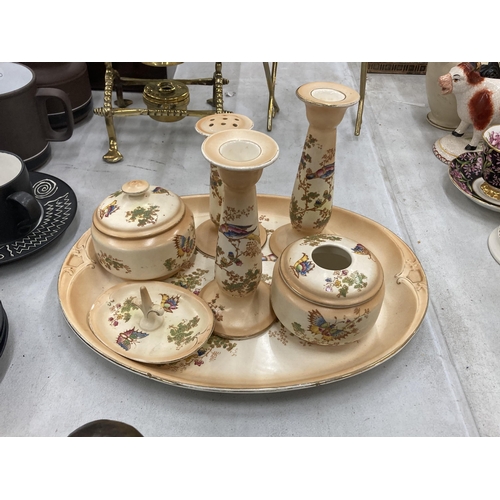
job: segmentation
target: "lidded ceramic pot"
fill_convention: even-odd
[[[374,325],[381,310],[385,289],[383,270],[377,258],[363,244],[338,235],[317,234],[306,237],[287,246],[276,263],[273,274],[271,297],[273,309],[277,317],[288,330],[307,342],[323,345],[342,345],[356,341],[364,336]]]
[[[99,263],[107,270],[118,277],[130,280],[145,280],[162,279],[172,276],[194,257],[195,243],[195,228],[193,214],[178,195],[162,187],[149,185],[146,180],[133,180],[124,184],[121,189],[110,195],[98,206],[93,215],[91,231],[95,250]]]

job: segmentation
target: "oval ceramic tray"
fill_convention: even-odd
[[[380,364],[399,352],[412,338],[424,318],[428,303],[428,291],[425,273],[415,255],[403,241],[388,229],[365,217],[334,206],[328,227],[345,237],[365,243],[378,257],[384,270],[386,294],[380,315],[374,328],[366,336],[355,343],[340,347],[312,345],[297,338],[277,322],[261,335],[252,339],[232,341],[214,335],[192,355],[178,362],[167,365],[145,364],[124,358],[107,347],[92,333],[87,321],[88,312],[98,296],[121,280],[107,272],[97,263],[89,231],[83,235],[68,254],[61,268],[58,283],[59,300],[66,319],[73,330],[88,346],[106,359],[137,374],[165,383],[191,389],[219,392],[245,393],[272,392],[306,388],[337,381],[362,373]],[[213,277],[214,260],[198,252],[192,266],[167,280],[196,293]],[[288,222],[289,197],[258,195],[259,221],[269,233]],[[208,219],[208,195],[182,197],[184,201],[194,211],[196,226]],[[267,243],[263,249],[263,279],[270,282],[275,260]]]

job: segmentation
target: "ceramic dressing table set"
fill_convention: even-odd
[[[165,186],[151,185],[147,179],[130,179],[95,207],[90,228],[77,241],[63,262],[58,279],[58,295],[65,319],[80,339],[104,358],[135,373],[166,383],[193,389],[222,392],[255,392],[299,389],[336,381],[367,371],[399,352],[415,334],[426,312],[428,301],[427,281],[420,263],[405,243],[379,223],[333,205],[337,130],[347,110],[359,101],[360,94],[346,86],[329,82],[313,82],[300,86],[295,94],[304,104],[308,126],[291,196],[257,195],[258,182],[265,168],[271,168],[279,156],[279,145],[268,135],[255,130],[248,116],[221,112],[198,119],[195,129],[202,137],[201,154],[207,162],[208,195],[179,196]],[[0,203],[8,218],[3,218],[0,261],[6,262],[29,254],[58,237],[71,222],[76,212],[76,197],[62,181],[30,170],[21,153],[1,152]],[[46,92],[33,89],[33,70],[9,62],[4,73],[12,75],[3,95],[21,94],[34,113],[41,114],[37,101],[45,99]],[[42,140],[65,140],[73,129],[72,105],[62,99],[66,129]],[[7,317],[0,324],[0,352],[7,336]]]
[[[257,186],[264,168],[271,168],[279,155],[279,147],[271,137],[253,129],[253,122],[245,116],[229,113],[211,114],[197,121],[196,129],[203,137],[201,152],[206,161],[210,188],[209,194],[180,197],[163,186],[150,185],[147,180],[131,180],[109,195],[94,211],[91,228],[77,241],[62,265],[58,283],[59,300],[66,319],[77,335],[91,348],[110,361],[136,373],[172,385],[217,392],[247,392],[278,391],[310,387],[362,373],[399,352],[413,336],[425,315],[428,299],[425,274],[413,252],[395,235],[372,220],[333,206],[336,141],[336,130],[348,108],[359,102],[359,94],[346,86],[329,82],[314,82],[299,87],[297,97],[304,102],[309,124],[291,198],[257,194]]]

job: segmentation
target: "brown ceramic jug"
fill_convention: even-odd
[[[90,81],[86,62],[21,62],[30,68],[35,72],[37,88],[54,88],[59,89],[67,93],[71,103],[74,122],[75,124],[86,118],[92,111],[92,95]],[[49,121],[52,127],[57,129],[67,127],[64,108],[60,101],[49,99],[47,102],[47,106]]]
[[[35,73],[27,66],[17,63],[0,63],[0,150],[9,151],[19,156],[24,162],[29,171],[40,167],[50,159],[50,141],[65,141],[72,136],[74,123],[71,104],[67,94],[59,89],[45,88],[37,89]],[[64,110],[67,125],[65,129],[56,131],[50,125],[48,117],[47,104],[48,99],[56,99],[62,103]]]

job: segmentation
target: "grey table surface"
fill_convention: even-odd
[[[144,436],[500,436],[500,349],[499,266],[488,252],[487,237],[500,222],[499,214],[472,203],[449,180],[447,166],[434,156],[431,145],[445,133],[426,122],[428,110],[424,75],[369,74],[361,135],[354,136],[356,107],[349,109],[338,130],[334,204],[373,219],[395,233],[412,248],[427,274],[430,301],[426,316],[413,340],[399,354],[366,373],[335,383],[303,390],[262,394],[223,394],[178,388],[147,379],[112,364],[85,346],[65,321],[58,299],[57,281],[62,262],[79,237],[90,227],[93,210],[108,194],[132,178],[143,178],[183,195],[208,193],[208,164],[201,154],[202,137],[194,130],[196,118],[188,117],[176,123],[159,123],[147,117],[116,118],[119,147],[125,159],[114,165],[101,160],[108,147],[104,118],[92,115],[76,126],[71,140],[52,144],[52,159],[38,171],[61,178],[72,187],[78,200],[78,212],[72,224],[59,239],[28,258],[0,266],[0,297],[10,321],[9,341],[0,362],[0,436],[65,436],[84,423],[97,419],[115,419],[134,425]],[[307,128],[303,103],[294,94],[302,83],[319,80],[337,82],[359,89],[360,63],[279,63],[275,97],[280,107],[270,134],[280,146],[279,160],[265,171],[256,188],[259,193],[290,196]],[[262,63],[223,63],[223,75],[231,82],[225,86],[225,108],[251,117],[256,129],[266,133],[268,91]],[[206,63],[184,63],[177,68],[176,78],[211,77],[215,65]],[[192,87],[190,109],[207,109],[208,87]],[[102,92],[93,92],[94,107],[102,106]],[[127,94],[140,107],[144,107],[140,94]]]

